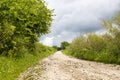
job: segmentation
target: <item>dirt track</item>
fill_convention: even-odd
[[[94,62],[82,60],[73,58],[74,57],[69,57],[63,54],[59,51],[60,52],[57,52],[53,55],[52,55],[40,62],[40,64],[30,68],[20,75],[19,79],[17,80],[120,80],[120,66],[116,65],[105,64],[101,63]],[[42,68],[41,66],[42,64]]]

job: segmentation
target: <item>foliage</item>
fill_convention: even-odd
[[[52,46],[53,48],[57,50],[59,48],[56,46]]]
[[[62,42],[61,43],[61,47],[62,49],[66,49],[67,46],[69,46],[69,43],[65,41],[64,41]]]
[[[35,49],[35,45],[37,41],[38,43],[38,39],[40,36],[49,32],[49,28],[51,24],[52,18],[52,10],[49,10],[45,4],[46,3],[42,0],[1,0],[0,3],[0,54],[12,57],[13,56],[15,56],[19,55],[24,54],[24,52],[28,50],[29,51],[31,52],[32,51]]]
[[[108,29],[108,32],[104,34],[100,35],[94,34],[96,33],[91,33],[85,36],[81,36],[74,39],[70,45],[66,50],[65,53],[73,56],[79,58],[89,60],[98,61],[106,63],[113,63],[120,64],[120,13],[119,11],[118,15],[115,16],[112,20],[104,21],[104,25],[106,29],[107,31]]]
[[[104,21],[104,25],[106,29],[107,27],[107,29],[112,36],[114,38],[110,41],[111,43],[112,44],[108,46],[110,46],[109,52],[113,54],[117,57],[119,57],[120,55],[120,11],[113,19],[108,21]]]
[[[28,68],[35,65],[36,63],[37,65],[39,61],[44,58],[50,55],[55,52],[55,49],[45,46],[44,46],[41,44],[37,43],[36,47],[38,48],[36,49],[40,49],[36,51],[35,54],[35,55],[27,53],[24,53],[24,55],[22,57],[18,58],[15,57],[13,58],[2,56],[0,56],[0,80],[16,80],[20,74],[21,73],[27,69]]]
[[[53,16],[52,14],[53,10],[48,9],[46,5],[45,1],[41,0],[0,0],[0,80],[14,80],[17,78],[19,74],[29,67],[37,63],[38,63],[38,61],[49,55],[55,51],[55,49],[43,45],[39,43],[38,42],[39,38],[43,35],[48,33],[51,25],[52,17]],[[3,55],[5,56],[2,56]],[[7,56],[9,57],[6,57]]]

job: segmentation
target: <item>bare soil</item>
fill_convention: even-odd
[[[19,76],[18,80],[120,80],[120,66],[118,65],[106,64],[94,62],[82,60],[80,59],[78,59],[64,55],[62,52],[59,51],[54,54],[48,57],[41,61],[40,62],[39,64],[26,70],[26,71]]]

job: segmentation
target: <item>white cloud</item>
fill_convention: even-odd
[[[53,45],[53,41],[54,37],[47,37],[45,38],[41,41],[44,45],[51,46]]]
[[[55,21],[54,19],[51,30],[51,33],[46,36],[42,37],[42,41],[46,43],[46,38],[51,37],[49,38],[54,37],[51,42],[53,42],[49,44],[58,45],[60,45],[60,42],[63,41],[71,41],[72,39],[80,34],[82,34],[92,32],[101,31],[103,28],[101,24],[104,19],[111,19],[119,9],[120,5],[120,0],[46,0],[48,4],[49,8],[55,9],[54,14],[57,14],[54,17]]]

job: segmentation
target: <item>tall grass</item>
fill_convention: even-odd
[[[81,59],[93,61],[106,63],[115,64],[120,64],[120,56],[116,57],[115,55],[107,53],[107,52],[96,53],[92,52],[94,53],[87,52],[83,52],[85,53],[79,52],[80,53],[76,52],[78,53],[73,53],[67,50],[63,50],[63,53],[67,54],[65,55],[76,57],[76,58]]]
[[[16,79],[20,74],[22,72],[29,67],[34,65],[38,63],[38,61],[48,56],[53,53],[54,53],[54,51],[56,50],[52,49],[48,48],[50,49],[45,49],[46,51],[39,53],[33,54],[35,55],[31,54],[25,53],[23,57],[17,58],[12,58],[1,56],[0,57],[0,80],[16,80]]]

